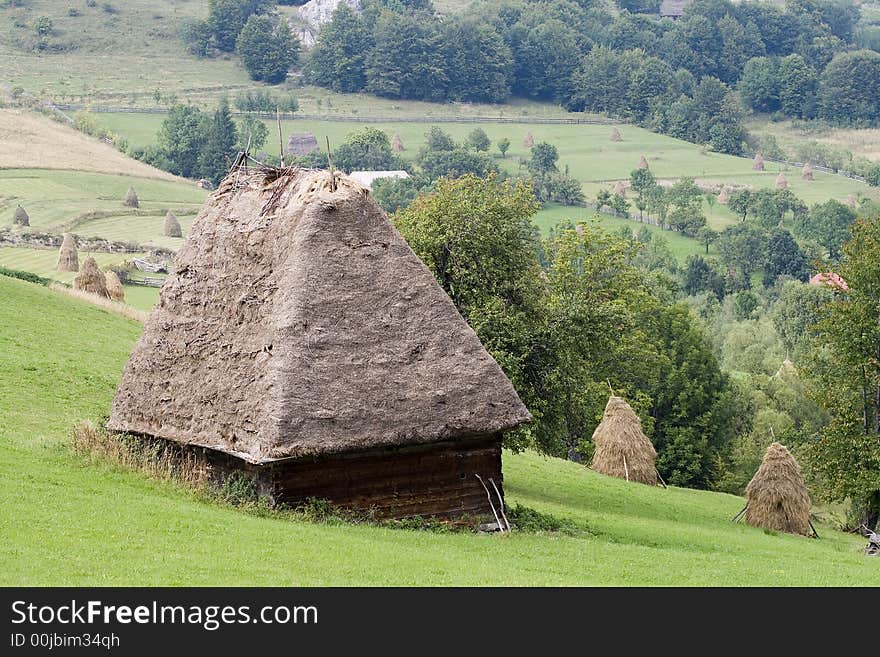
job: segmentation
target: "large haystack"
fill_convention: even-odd
[[[611,132],[610,137],[610,141],[617,143],[622,141],[622,137],[618,129],[619,128],[614,127]]]
[[[391,147],[393,152],[398,153],[403,152],[405,149],[404,145],[400,137],[397,133],[394,133],[391,140]]]
[[[727,205],[730,199],[729,194],[726,188],[723,185],[717,197],[717,201],[719,205]]]
[[[198,215],[127,364],[113,404],[108,428],[202,446],[221,456],[225,468],[234,461],[264,480],[274,502],[292,504],[308,495],[343,505],[375,505],[400,516],[414,513],[447,514],[488,511],[487,495],[475,473],[500,483],[501,434],[531,418],[511,384],[427,268],[412,251],[365,188],[346,176],[291,167],[282,170],[236,171],[224,180]],[[412,470],[430,463],[439,470],[430,472]]]
[[[751,525],[790,533],[808,536],[813,534],[810,522],[811,501],[798,465],[794,458],[786,447],[774,441],[767,449],[760,467],[748,485],[746,491],[748,501],[744,516],[745,522]]]
[[[21,205],[18,205],[14,212],[13,219],[13,223],[17,225],[24,226],[29,226],[29,215]]]
[[[765,169],[764,157],[762,153],[758,152],[755,157],[753,164],[753,170],[758,171],[764,171]]]
[[[71,233],[64,233],[63,240],[59,252],[58,259],[56,265],[56,271],[61,272],[75,272],[79,270],[78,259],[78,255],[75,238]]]
[[[785,189],[789,186],[786,178],[783,172],[780,172],[777,177],[775,183],[776,189],[779,190]]]
[[[530,148],[534,147],[535,143],[533,134],[529,130],[526,134],[523,141],[523,144],[526,148]]]
[[[139,207],[139,200],[136,192],[134,188],[130,186],[123,200],[124,205],[128,207],[137,208]]]
[[[165,236],[178,238],[182,237],[182,232],[180,224],[176,216],[170,211],[168,211],[164,220],[163,227],[163,232]]]
[[[88,257],[84,262],[73,282],[74,289],[86,292],[107,298],[110,296],[107,288],[105,275],[99,268],[94,258]]]
[[[648,161],[644,155],[641,155],[638,165],[638,169],[648,169],[649,167]]]
[[[108,296],[112,299],[118,301],[124,301],[125,295],[124,288],[119,278],[115,272],[109,269],[105,274],[105,280]]]
[[[606,406],[603,418],[593,434],[594,450],[592,469],[597,472],[631,481],[654,485],[659,483],[657,470],[655,464],[656,452],[649,438],[643,433],[640,420],[628,403],[620,397],[611,396]]]

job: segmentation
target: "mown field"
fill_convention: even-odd
[[[506,536],[439,533],[381,527],[321,524],[280,517],[262,517],[203,499],[189,491],[108,465],[88,463],[67,449],[69,431],[74,421],[105,416],[124,363],[141,325],[41,287],[0,276],[0,458],[0,585],[712,585],[721,586],[880,585],[876,563],[860,554],[863,540],[820,525],[821,541],[782,535],[729,522],[744,502],[735,496],[690,490],[651,488],[597,475],[576,464],[529,453],[504,455],[505,484],[509,500],[574,523],[570,533],[519,532]]]
[[[477,124],[463,122],[437,124],[461,143],[474,128],[481,127],[494,143],[489,153],[499,155],[495,145],[500,138],[510,138],[511,145],[506,158],[496,160],[510,173],[525,172],[524,162],[531,154],[523,142],[529,132],[536,142],[546,141],[556,146],[559,153],[559,166],[580,181],[588,198],[594,198],[601,189],[611,189],[616,181],[629,179],[630,172],[637,167],[641,155],[645,155],[652,171],[658,179],[672,181],[684,176],[694,177],[698,183],[744,185],[753,188],[774,187],[778,172],[784,172],[791,190],[808,204],[834,199],[845,201],[849,194],[880,198],[877,191],[862,183],[835,175],[816,172],[814,181],[802,180],[801,171],[768,162],[764,172],[753,171],[751,159],[710,152],[697,145],[628,125],[618,127],[624,141],[615,144],[609,140],[611,126],[591,124]],[[155,143],[164,115],[119,113],[94,115],[99,124],[123,136],[134,144],[144,146]],[[331,146],[342,143],[348,134],[363,128],[370,123],[303,120],[283,121],[282,129],[285,136],[293,132],[312,132],[322,146],[329,137]],[[431,124],[402,121],[374,124],[389,135],[398,134],[405,147],[402,157],[414,160]],[[737,222],[738,218],[725,207],[704,202],[704,210],[712,227],[718,229]],[[268,122],[270,136],[265,147],[266,151],[278,155],[277,127]],[[546,223],[539,214],[539,223]]]

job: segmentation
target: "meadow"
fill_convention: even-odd
[[[565,532],[518,531],[506,536],[410,530],[376,526],[310,522],[277,514],[261,515],[210,501],[185,488],[73,454],[68,439],[74,422],[106,416],[123,364],[142,327],[137,323],[36,285],[0,276],[0,458],[0,585],[710,585],[727,586],[880,585],[876,564],[862,555],[863,540],[819,524],[820,540],[783,535],[729,522],[744,503],[740,497],[702,491],[647,487],[595,474],[578,464],[527,453],[503,455],[508,500],[570,522]]]

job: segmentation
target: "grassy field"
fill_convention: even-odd
[[[203,500],[186,490],[110,466],[89,464],[66,449],[72,423],[106,414],[125,359],[141,328],[138,324],[38,286],[0,277],[0,416],[0,585],[601,585],[880,585],[877,564],[861,555],[862,539],[820,526],[821,541],[766,532],[728,521],[743,506],[740,497],[691,490],[650,488],[597,475],[578,465],[533,454],[504,454],[505,485],[510,503],[519,503],[577,524],[573,534],[518,532],[508,536],[433,533],[380,527],[318,524],[277,517],[261,517]]]
[[[68,284],[72,284],[76,272],[55,272],[57,254],[56,250],[12,247],[0,247],[0,266],[10,269],[31,272],[49,279]],[[159,288],[127,285],[125,289],[125,303],[142,310],[150,310],[158,300]],[[86,257],[93,257],[102,269],[119,264],[126,260],[144,254],[119,254],[100,252],[90,252],[80,251],[78,255],[81,264]]]
[[[604,125],[569,124],[534,125],[535,124],[480,124],[493,142],[493,152],[497,156],[494,143],[504,137],[510,138],[511,145],[506,158],[498,160],[499,164],[511,173],[525,170],[522,163],[529,157],[529,150],[522,142],[529,131],[537,142],[546,141],[556,146],[560,156],[559,166],[581,181],[587,197],[593,199],[598,191],[611,188],[616,181],[629,179],[630,172],[637,167],[641,155],[645,155],[655,176],[660,180],[671,181],[688,175],[710,184],[729,184],[746,185],[752,188],[774,187],[777,174],[783,170],[793,192],[809,204],[835,198],[844,202],[849,194],[878,197],[878,192],[864,184],[838,176],[816,172],[814,181],[804,181],[798,171],[768,162],[764,172],[753,172],[751,159],[709,152],[696,145],[632,126],[620,126],[623,142],[614,143],[609,140],[610,128]],[[164,119],[161,114],[96,114],[96,120],[102,125],[124,136],[134,144],[145,146],[155,142],[159,127]],[[329,136],[331,146],[342,143],[348,134],[370,124],[355,122],[294,120],[282,122],[283,133],[312,132],[322,145]],[[404,121],[374,124],[390,135],[398,133],[406,149],[402,155],[409,159],[415,158],[429,128],[429,124]],[[711,226],[718,229],[736,222],[737,217],[724,206],[703,204]],[[445,123],[440,126],[461,143],[476,126],[471,123]],[[266,150],[277,155],[279,150],[277,139],[270,137]],[[275,127],[270,125],[270,135],[276,135]]]
[[[862,156],[874,161],[880,160],[880,128],[835,128],[816,122],[793,121],[789,120],[775,122],[770,120],[764,115],[754,115],[747,125],[748,130],[755,135],[771,135],[790,158],[795,158],[798,144],[811,141],[815,141],[838,150],[848,151],[855,156]]]

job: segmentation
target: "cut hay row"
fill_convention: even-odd
[[[145,322],[148,316],[147,312],[139,310],[126,304],[114,301],[106,297],[100,297],[94,294],[76,289],[57,283],[51,283],[48,288],[57,293],[90,303],[112,313],[141,323]]]

